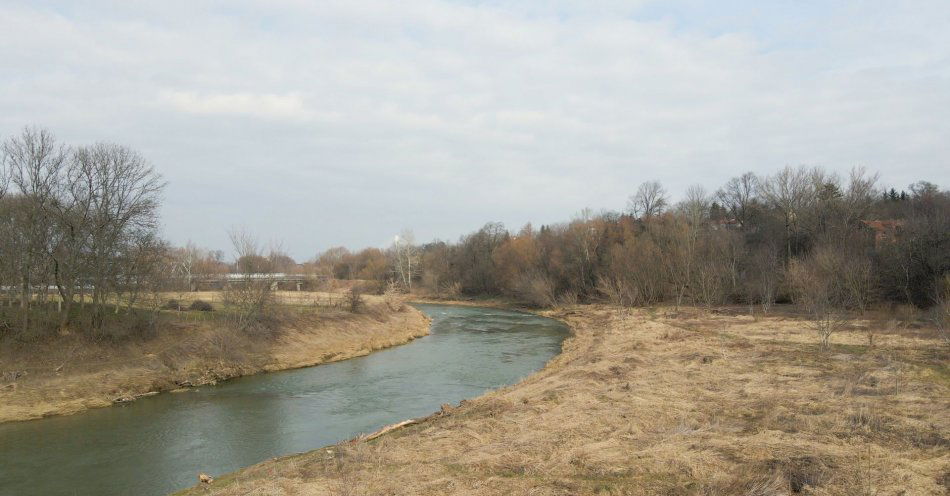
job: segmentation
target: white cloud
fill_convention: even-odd
[[[160,93],[160,99],[182,112],[200,114],[239,115],[245,115],[270,118],[287,118],[302,119],[307,118],[309,114],[300,95],[296,94],[288,94],[282,95],[272,94],[233,93],[227,94],[221,93],[201,94],[191,91],[171,91],[167,90]]]
[[[833,7],[791,2],[779,12],[731,3],[587,1],[329,0],[324,2],[247,0],[219,4],[174,0],[157,4],[99,0],[74,8],[72,3],[11,1],[0,4],[0,135],[30,123],[46,125],[70,141],[111,140],[139,147],[169,179],[165,222],[171,238],[226,247],[225,227],[242,223],[304,255],[333,243],[370,244],[404,227],[413,227],[419,239],[456,236],[489,220],[542,223],[565,219],[583,207],[619,208],[641,180],[659,179],[676,193],[695,181],[714,186],[748,169],[765,173],[787,164],[810,163],[844,171],[859,163],[880,171],[886,184],[900,187],[919,178],[949,185],[950,37],[950,3],[934,0],[899,3],[837,2]]]

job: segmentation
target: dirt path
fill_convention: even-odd
[[[791,494],[852,495],[887,494],[944,495],[950,483],[950,377],[947,348],[925,331],[904,328],[877,335],[871,348],[862,322],[834,337],[831,351],[818,351],[815,334],[802,321],[780,317],[758,318],[691,312],[674,318],[658,312],[636,311],[625,314],[605,307],[583,306],[551,315],[569,322],[575,333],[546,368],[523,381],[369,441],[360,440],[265,462],[181,493],[194,495],[363,494],[529,494],[768,495]]]

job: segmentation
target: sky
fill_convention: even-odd
[[[950,3],[945,0],[889,1],[666,1],[560,0],[544,1],[378,0],[90,1],[76,2],[2,0],[0,8],[0,137],[11,136],[28,124],[49,128],[65,143],[115,142],[140,150],[168,182],[162,208],[163,232],[170,241],[229,251],[228,229],[245,229],[266,242],[276,242],[301,262],[332,246],[387,246],[398,232],[411,228],[417,240],[454,240],[492,220],[511,228],[566,221],[583,208],[621,210],[641,181],[660,180],[675,198],[696,182],[711,190],[747,170],[766,175],[786,165],[821,166],[844,175],[856,165],[880,172],[880,185],[901,188],[922,179],[950,188]]]

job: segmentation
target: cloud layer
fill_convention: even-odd
[[[379,245],[404,227],[414,228],[418,239],[453,238],[493,219],[516,225],[559,221],[584,207],[619,209],[642,180],[659,179],[675,193],[698,181],[713,187],[746,170],[767,173],[786,164],[806,163],[843,171],[860,164],[881,171],[884,183],[901,187],[918,178],[950,184],[950,29],[950,5],[943,1],[889,2],[839,2],[830,8],[798,2],[752,2],[644,1],[470,2],[433,0],[251,1],[211,3],[176,0],[158,3],[116,2],[5,2],[0,8],[0,134],[9,135],[25,124],[46,125],[71,142],[106,140],[132,145],[150,157],[170,182],[164,214],[169,238],[225,248],[228,226],[244,226],[269,239],[280,239],[300,259],[334,244]]]

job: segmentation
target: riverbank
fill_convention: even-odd
[[[48,343],[35,343],[20,350],[5,349],[0,352],[0,368],[5,372],[0,383],[0,423],[76,413],[92,408],[104,407],[168,391],[176,392],[245,375],[310,366],[365,355],[376,350],[405,343],[429,333],[429,319],[421,312],[407,305],[391,305],[366,296],[367,311],[360,313],[329,309],[295,311],[281,320],[280,326],[273,334],[254,334],[238,332],[221,323],[207,320],[199,314],[182,316],[164,326],[153,339],[120,343],[91,342],[78,336],[65,336]]]
[[[751,317],[730,312],[641,310],[623,311],[601,306],[578,306],[546,314],[566,321],[574,329],[562,352],[541,371],[514,386],[499,390],[371,440],[359,440],[261,463],[180,494],[680,494],[684,495],[779,494],[863,495],[876,494],[945,494],[950,486],[950,369],[950,352],[931,330],[912,323],[856,321],[833,337],[831,350],[819,350],[816,333],[802,320],[789,315]]]

